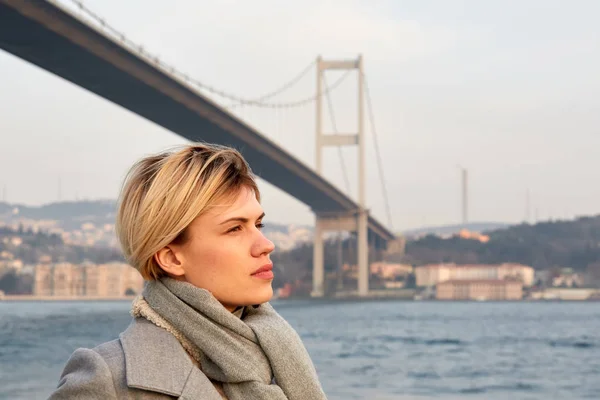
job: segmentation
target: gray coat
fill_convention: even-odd
[[[78,399],[95,400],[137,399],[144,400],[155,399],[223,400],[210,381],[193,362],[178,340],[169,332],[144,319],[135,318],[124,332],[120,334],[118,339],[103,344],[93,349],[78,348],[69,359],[63,371],[56,391],[50,396],[49,400]]]

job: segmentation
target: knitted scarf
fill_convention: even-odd
[[[206,290],[198,288],[188,283],[165,278],[147,283],[142,294],[143,298],[154,312],[166,321],[169,329],[198,363],[204,374],[212,381],[222,383],[223,390],[229,400],[255,399],[260,400],[317,400],[326,399],[310,357],[294,329],[267,303],[245,309],[242,320],[227,310]],[[148,313],[141,313],[134,303],[134,312],[146,317]]]

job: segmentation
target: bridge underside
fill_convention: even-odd
[[[332,214],[357,212],[358,207],[355,202],[290,154],[270,141],[265,137],[200,94],[152,64],[88,26],[49,2],[26,0],[0,0],[0,48],[55,74],[123,107],[191,141],[203,141],[231,146],[241,151],[257,175],[308,205],[317,213]],[[377,247],[385,247],[386,242],[394,238],[394,234],[373,218],[369,217],[369,241]]]

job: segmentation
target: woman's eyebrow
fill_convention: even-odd
[[[220,223],[220,225],[235,221],[237,222],[244,223],[248,223],[249,221],[249,219],[245,217],[232,217]],[[264,212],[256,219],[257,221],[263,219],[266,214]]]

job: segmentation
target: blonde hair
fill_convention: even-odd
[[[120,195],[116,223],[116,231],[125,257],[129,264],[138,270],[145,280],[155,280],[166,274],[155,261],[154,254],[171,243],[182,243],[186,241],[186,229],[194,219],[227,198],[232,198],[244,187],[251,189],[260,202],[260,194],[250,167],[239,152],[231,148],[211,144],[195,143],[144,158],[135,163],[126,176]]]

